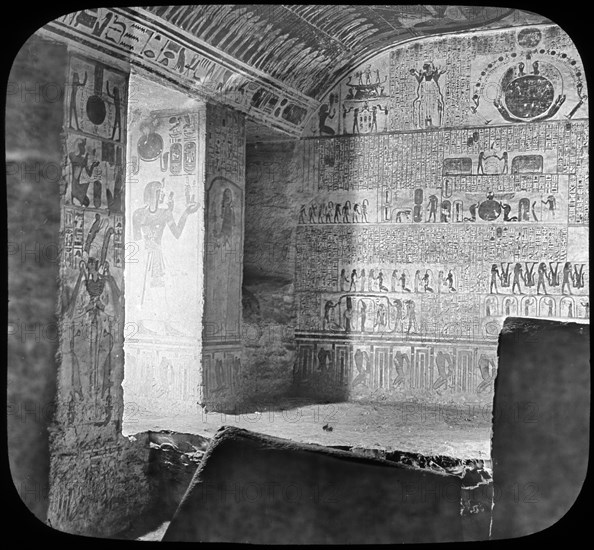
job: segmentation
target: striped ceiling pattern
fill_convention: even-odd
[[[334,81],[364,58],[396,43],[413,38],[452,31],[484,27],[509,19],[512,25],[516,10],[499,7],[408,5],[239,5],[228,4],[219,5],[204,4],[184,6],[152,6],[143,8],[248,65],[315,99],[320,99]]]

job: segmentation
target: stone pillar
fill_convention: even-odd
[[[126,371],[124,385],[126,403],[125,432],[133,432],[138,419],[150,417],[162,419],[175,414],[196,414],[202,386],[200,364],[202,328],[204,273],[204,188],[206,109],[204,104],[174,90],[150,80],[132,70],[130,80],[131,96],[129,108],[129,160],[127,173],[126,296]]]
[[[122,383],[124,363],[123,345],[124,337],[124,178],[126,146],[126,105],[128,93],[128,73],[106,62],[90,58],[70,49],[64,98],[63,153],[60,206],[60,281],[58,315],[60,333],[58,359],[56,410],[50,434],[50,481],[48,521],[54,528],[73,533],[107,536],[127,527],[131,517],[140,513],[148,501],[148,488],[145,473],[148,460],[148,442],[143,438],[131,441],[121,435],[123,407]]]
[[[130,81],[131,93],[129,118],[127,209],[128,219],[127,232],[126,373],[124,385],[126,397],[125,432],[134,431],[135,420],[149,416],[162,420],[172,414],[196,414],[198,404],[208,404],[212,408],[234,406],[238,390],[241,349],[241,292],[244,224],[245,136],[244,116],[230,109],[203,103],[144,77],[133,70]]]
[[[205,276],[203,347],[203,403],[211,410],[232,410],[241,399],[244,391],[241,381],[241,334],[244,216],[245,166],[245,118],[242,114],[222,106],[208,105],[206,112],[206,140],[205,217],[206,227]]]

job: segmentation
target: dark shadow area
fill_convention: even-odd
[[[66,46],[32,37],[23,45],[15,59],[8,79],[5,117],[8,256],[8,288],[10,299],[8,303],[7,388],[7,431],[8,455],[13,482],[24,503],[41,521],[45,521],[48,507],[49,455],[48,427],[53,418],[56,387],[58,336],[56,312],[58,291],[61,166],[60,135],[62,123],[66,56]]]
[[[570,510],[582,490],[588,466],[589,449],[591,385],[590,362],[590,333],[588,324],[534,319],[507,318],[499,340],[499,370],[495,388],[493,437],[492,442],[493,476],[495,488],[492,537],[496,539],[515,538],[541,531],[553,525]]]
[[[355,454],[313,445],[302,444],[226,426],[218,432],[211,444],[164,536],[163,541],[234,542],[253,543],[359,543],[434,542],[462,540],[462,524],[460,514],[461,482],[458,477],[429,471],[420,471],[404,465],[359,456]],[[432,527],[427,529],[426,521],[430,516]]]

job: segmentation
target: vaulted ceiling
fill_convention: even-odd
[[[251,67],[316,100],[321,100],[332,85],[355,66],[369,57],[399,42],[446,32],[483,28],[503,27],[546,21],[543,17],[514,9],[499,7],[429,5],[273,5],[263,4],[245,5],[239,4],[209,5],[203,4],[183,6],[149,6],[144,9]],[[270,134],[262,124],[251,123],[247,129],[251,137],[263,138]]]
[[[49,23],[41,31],[59,39],[65,39],[96,54],[100,52],[161,78],[191,95],[219,101],[246,113],[248,121],[248,140],[280,135],[299,137],[309,117],[316,112],[325,96],[341,78],[374,55],[402,42],[444,33],[477,29],[500,28],[549,22],[546,18],[533,13],[500,7],[429,5],[311,5],[233,4],[201,4],[197,5],[115,8],[93,8],[71,13]]]
[[[450,31],[486,27],[508,18],[511,25],[521,12],[509,8],[469,6],[395,5],[204,5],[156,6],[143,8],[250,66],[315,99],[320,99],[333,81],[366,57],[404,40]]]

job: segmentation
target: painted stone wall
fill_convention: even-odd
[[[121,436],[123,405],[122,384],[123,372],[124,306],[123,302],[124,228],[123,198],[126,137],[126,106],[128,75],[116,67],[83,56],[71,49],[66,74],[61,191],[59,326],[60,332],[56,411],[50,438],[50,485],[48,521],[55,528],[69,532],[106,536],[126,527],[128,521],[142,510],[148,497],[145,473],[149,443],[141,438],[133,441]]]
[[[503,316],[589,318],[588,215],[588,117],[581,61],[569,38],[555,25],[444,36],[399,46],[361,65],[336,86],[311,122],[297,184],[300,199],[293,209],[295,232],[295,284],[297,360],[294,379],[304,392],[343,398],[399,398],[445,401],[491,401],[497,367],[496,348]]]
[[[168,415],[174,413],[195,413],[200,396],[201,373],[200,365],[203,301],[204,207],[205,109],[203,104],[148,79],[133,70],[130,79],[128,163],[126,257],[126,371],[124,385],[126,408],[126,428],[131,429],[140,415]]]
[[[203,376],[203,403],[211,409],[233,407],[241,390],[242,367],[241,362],[242,345],[241,340],[243,240],[244,227],[245,155],[245,118],[243,114],[220,105],[207,104],[206,112],[205,221],[206,245],[204,259],[204,312],[202,336],[203,346],[202,360]]]
[[[283,85],[274,79],[262,78],[262,72],[236,60],[207,44],[208,40],[197,40],[193,34],[142,8],[93,8],[67,14],[49,23],[44,30],[51,35],[69,39],[94,48],[98,46],[116,56],[166,80],[173,81],[202,98],[225,104],[232,108],[240,111],[265,124],[297,135],[301,130],[309,109],[316,105],[315,100],[293,88]],[[208,23],[209,28],[221,27],[226,15],[222,14],[223,20],[215,18]],[[240,38],[242,33],[234,29],[235,38]],[[199,7],[192,12],[194,19],[199,11]],[[200,15],[205,22],[212,16]]]

